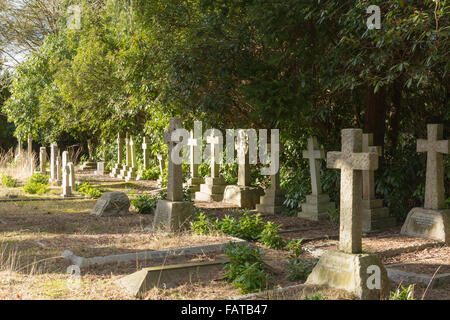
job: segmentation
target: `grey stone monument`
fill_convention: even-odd
[[[265,192],[264,196],[261,196],[259,204],[256,204],[256,210],[261,213],[265,214],[276,215],[282,213],[282,206],[284,202],[285,198],[281,189],[280,184],[280,171],[278,170],[275,174],[270,176],[271,183],[270,187]],[[268,143],[268,150],[271,150],[271,145]]]
[[[201,137],[195,137],[193,129],[190,132],[190,137],[188,140],[187,145],[189,146],[190,154],[189,152],[190,160],[190,173],[191,177],[188,181],[189,188],[192,193],[200,191],[200,185],[204,183],[204,179],[200,177],[198,173],[199,165],[196,160],[201,159]]]
[[[315,285],[323,285],[348,291],[363,299],[378,299],[387,298],[389,294],[389,282],[386,270],[377,255],[362,252],[362,216],[361,212],[362,190],[362,170],[374,170],[378,168],[378,155],[372,152],[362,153],[362,129],[343,129],[342,134],[342,152],[327,152],[327,167],[341,169],[340,210],[340,223],[339,250],[330,250],[324,253],[307,279],[306,284]]]
[[[255,209],[256,204],[259,204],[260,198],[264,193],[262,189],[258,187],[252,187],[250,184],[250,174],[249,153],[249,149],[246,132],[241,129],[238,133],[238,142],[235,147],[237,151],[238,159],[238,181],[237,185],[228,185],[225,189],[223,202],[228,203],[237,204],[240,208]]]
[[[40,171],[42,174],[46,174],[46,170],[47,158],[46,148],[44,147],[40,147]]]
[[[65,165],[64,167],[63,165],[63,169],[62,176],[63,174],[62,181],[62,192],[61,196],[64,197],[71,197],[72,195],[72,188],[70,185],[70,169],[69,165]]]
[[[132,135],[131,137],[130,135],[129,144],[129,145],[130,167],[126,173],[125,180],[127,181],[136,180],[136,173],[137,167],[136,156],[136,152],[135,143]]]
[[[164,140],[168,145],[168,156],[169,162],[168,173],[167,200],[158,200],[153,227],[153,230],[159,230],[169,232],[177,232],[188,228],[189,221],[194,212],[193,204],[190,202],[183,201],[182,176],[182,164],[174,163],[172,152],[177,144],[182,141],[174,141],[171,134],[177,129],[182,129],[181,120],[178,118],[170,118],[168,131],[164,135]]]
[[[143,139],[142,147],[143,153],[143,166],[142,171],[139,172],[136,178],[136,180],[141,180],[142,178],[143,172],[149,169],[149,157],[148,144],[148,140],[146,136],[144,136]]]
[[[415,237],[428,238],[442,241],[446,243],[450,243],[450,209],[445,209],[443,159],[443,154],[449,154],[449,140],[443,140],[443,124],[427,124],[427,130],[428,140],[419,139],[417,142],[417,152],[427,152],[427,159],[425,189],[425,193],[424,208],[418,207],[411,209],[401,230],[401,234]]]
[[[156,154],[159,164],[160,172],[160,176],[157,181],[159,187],[162,187],[162,183],[165,167],[165,160],[163,155],[159,153]]]
[[[57,179],[57,170],[56,161],[58,152],[58,147],[56,142],[53,142],[50,146],[50,182],[54,183]]]
[[[395,217],[389,216],[389,210],[387,207],[383,207],[383,199],[376,199],[375,194],[375,187],[374,170],[364,170],[363,173],[363,201],[362,199],[363,232],[369,232],[377,230],[382,230],[394,226],[396,221]],[[373,146],[373,134],[363,134],[363,146],[362,148],[363,152],[373,152],[380,156],[381,154],[381,147],[377,146]]]
[[[207,143],[210,144],[211,151],[210,160],[211,176],[205,179],[205,183],[200,185],[200,191],[195,192],[195,200],[202,201],[210,202],[215,201],[222,201],[223,199],[224,191],[226,186],[224,178],[220,176],[219,171],[220,167],[216,158],[216,147],[219,143],[219,136],[215,136],[214,131],[211,131],[211,135],[207,137]]]
[[[62,161],[61,154],[58,152],[56,160],[56,180],[54,183],[54,185],[61,186],[62,182]]]
[[[312,194],[306,196],[306,202],[302,204],[302,210],[298,215],[298,217],[316,221],[322,220],[328,218],[328,209],[334,209],[335,205],[334,202],[330,202],[330,198],[327,194],[323,193],[320,176],[320,160],[326,157],[323,150],[319,148],[316,136],[308,138],[308,139],[308,150],[303,151],[303,157],[309,160],[311,180]]]

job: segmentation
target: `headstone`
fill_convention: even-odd
[[[42,174],[46,174],[46,170],[47,156],[46,149],[45,147],[41,147],[40,150],[40,171]]]
[[[409,212],[405,222],[401,230],[401,234],[416,237],[426,238],[438,240],[450,243],[450,209],[445,209],[443,158],[443,154],[448,154],[449,150],[450,140],[443,140],[443,124],[427,124],[427,130],[428,140],[419,139],[417,142],[417,152],[427,152],[426,178],[425,185],[425,199],[424,208],[416,207]]]
[[[389,210],[387,207],[383,207],[383,199],[376,199],[375,194],[375,187],[374,170],[364,170],[362,174],[363,176],[363,189],[362,212],[363,222],[362,220],[363,227],[362,225],[363,232],[369,232],[377,230],[382,230],[394,226],[396,221],[395,217],[391,217],[389,214]],[[380,156],[381,154],[381,147],[377,146],[373,146],[373,134],[363,134],[363,141],[362,152],[373,152]]]
[[[256,204],[259,204],[260,198],[264,193],[262,189],[258,187],[252,187],[250,184],[250,173],[249,154],[249,150],[246,131],[240,130],[238,133],[238,141],[235,147],[237,151],[238,159],[238,181],[237,185],[228,185],[225,189],[223,202],[228,203],[237,204],[240,208],[255,209]]]
[[[187,145],[189,146],[190,166],[190,178],[188,181],[188,185],[191,192],[194,193],[200,190],[200,185],[204,183],[204,179],[200,177],[198,173],[199,165],[194,159],[201,157],[201,137],[195,137],[192,129],[190,133],[190,137],[188,140]]]
[[[260,199],[259,204],[256,205],[256,211],[265,214],[276,215],[282,213],[283,205],[285,198],[281,189],[280,184],[280,171],[278,170],[275,174],[270,176],[271,183],[270,187],[265,192],[264,196],[261,196]],[[268,150],[270,150],[272,146],[268,145]]]
[[[56,161],[58,152],[58,147],[56,142],[53,142],[50,146],[51,151],[50,156],[50,182],[54,182],[57,181],[57,170]]]
[[[69,175],[70,173],[69,180],[69,185],[72,191],[74,190],[75,186],[75,167],[73,163],[71,162],[70,161],[67,165],[69,168]]]
[[[94,174],[99,175],[103,175],[107,174],[106,165],[107,164],[103,161],[99,161],[98,163],[97,161],[97,168],[95,172],[94,173]]]
[[[361,212],[362,190],[362,170],[374,170],[378,168],[378,154],[369,152],[362,153],[362,129],[343,129],[342,134],[342,152],[327,152],[327,167],[341,169],[340,208],[340,222],[339,251],[329,250],[324,253],[307,279],[306,284],[315,285],[323,285],[334,288],[347,290],[362,299],[378,299],[387,298],[389,294],[389,281],[386,270],[380,260],[375,254],[362,254],[362,217]]]
[[[58,154],[56,160],[56,180],[54,184],[58,186],[60,186],[62,183],[62,160],[61,156],[58,151]]]
[[[120,171],[122,166],[122,158],[123,140],[120,133],[118,133],[117,142],[117,162],[115,166],[112,170],[110,174],[111,177],[117,177],[120,175]]]
[[[316,136],[308,138],[308,149],[303,152],[303,157],[309,160],[312,194],[306,196],[306,202],[302,204],[302,211],[297,215],[299,217],[315,221],[326,219],[328,216],[328,209],[335,209],[335,205],[334,202],[330,202],[329,196],[322,191],[322,188],[320,176],[320,160],[326,157],[323,150],[319,148]]]
[[[214,130],[212,130],[210,135],[206,139],[208,144],[210,144],[210,166],[211,172],[210,177],[205,178],[205,183],[200,185],[200,191],[195,192],[195,200],[202,201],[210,202],[215,201],[223,201],[224,191],[226,186],[224,178],[220,176],[219,171],[220,167],[216,158],[217,150],[216,152],[216,147],[219,143],[219,136],[215,136]]]
[[[125,193],[121,192],[104,192],[98,200],[96,204],[91,213],[92,215],[101,216],[121,216],[130,214],[129,210],[130,204],[128,197]]]
[[[63,169],[62,176],[63,174],[62,181],[62,192],[61,196],[64,197],[71,197],[72,195],[72,188],[70,185],[70,169],[69,165],[65,164],[67,165],[63,165]]]
[[[148,145],[148,141],[146,136],[144,136],[143,139],[142,147],[143,153],[143,165],[142,170],[141,170],[136,178],[136,180],[141,180],[144,172],[150,168],[149,163],[149,156]]]
[[[136,155],[135,140],[134,142],[133,136],[130,136],[129,143],[130,166],[126,174],[125,180],[128,181],[137,179],[136,178],[136,172],[137,168]]]
[[[174,141],[171,134],[176,130],[182,128],[180,118],[170,118],[168,131],[164,135],[164,140],[167,145],[168,143],[168,156],[169,162],[168,173],[167,200],[158,200],[153,226],[153,230],[160,230],[168,232],[177,232],[188,228],[188,223],[194,212],[193,206],[191,202],[182,201],[184,199],[182,185],[183,181],[182,176],[182,165],[175,163],[172,158],[172,152],[176,145],[182,141]]]
[[[130,170],[131,161],[131,157],[129,139],[129,135],[130,134],[126,133],[125,142],[125,165],[122,165],[122,169],[120,171],[120,175],[119,173],[118,178],[123,179],[125,179],[128,173],[129,168]]]

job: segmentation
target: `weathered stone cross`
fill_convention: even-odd
[[[190,167],[191,177],[198,177],[199,155],[198,139],[194,138],[194,132],[192,129],[190,132],[190,137],[187,142],[188,147],[189,145],[190,151]]]
[[[122,138],[120,133],[118,133],[117,141],[118,157],[118,165],[120,166],[122,163],[122,151],[123,147]]]
[[[319,149],[316,137],[309,137],[308,140],[308,149],[303,151],[303,158],[309,159],[310,171],[311,177],[312,195],[317,195],[322,194],[322,188],[320,178],[320,164],[319,160],[324,158],[325,154],[323,150]]]
[[[144,136],[143,139],[142,147],[143,151],[143,169],[146,170],[149,168],[149,158],[148,145],[148,141],[146,136]]]
[[[342,129],[342,152],[327,152],[327,168],[341,169],[340,198],[340,226],[339,249],[346,253],[361,253],[362,249],[362,214],[361,210],[362,192],[362,170],[376,170],[378,167],[378,155],[374,153],[362,153],[362,138],[363,134],[361,129]]]
[[[248,137],[245,130],[239,130],[238,135],[236,147],[238,159],[238,186],[250,186],[250,173],[249,154],[249,150],[247,138]]]
[[[426,182],[425,185],[425,195],[424,208],[429,209],[443,209],[445,205],[444,193],[443,168],[443,154],[449,154],[449,140],[443,140],[443,124],[427,124],[427,132],[428,140],[420,139],[417,142],[417,152],[427,152]]]
[[[182,164],[175,164],[172,158],[172,152],[176,144],[182,141],[174,141],[172,138],[172,133],[176,130],[182,128],[181,122],[180,118],[171,118],[169,124],[169,128],[164,134],[164,141],[168,146],[168,158],[169,162],[168,171],[167,199],[169,201],[183,201],[182,176]]]
[[[209,143],[211,148],[210,157],[211,178],[215,178],[219,177],[219,169],[220,167],[216,160],[216,154],[217,150],[216,145],[220,144],[219,136],[215,136],[214,131],[213,129],[208,137],[207,135],[207,143]]]
[[[370,200],[375,199],[375,191],[374,174],[374,170],[363,170],[363,200]],[[371,152],[376,153],[379,157],[381,154],[381,146],[373,146],[373,134],[363,134],[363,139],[362,152]]]

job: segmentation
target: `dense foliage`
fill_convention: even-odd
[[[229,128],[281,128],[282,156],[282,183],[287,196],[286,205],[296,213],[310,188],[308,163],[302,157],[308,135],[315,134],[325,151],[340,150],[340,129],[356,126],[374,134],[375,144],[383,147],[380,168],[377,172],[377,193],[385,198],[387,205],[400,218],[422,200],[426,156],[415,152],[415,139],[426,136],[426,123],[445,123],[445,136],[449,137],[449,70],[448,47],[450,5],[448,1],[388,1],[226,0],[134,0],[83,0],[81,29],[66,28],[66,18],[62,15],[53,21],[53,27],[40,44],[15,71],[3,111],[15,126],[15,135],[25,137],[30,132],[37,143],[48,144],[69,134],[83,144],[89,138],[98,146],[97,153],[105,150],[114,165],[117,133],[126,131],[135,136],[137,145],[141,144],[144,133],[149,139],[150,156],[168,152],[162,138],[170,116],[182,116],[186,128],[190,128],[194,120],[203,120],[204,127]],[[322,172],[323,189],[338,203],[339,171],[326,169],[323,163]],[[366,7],[379,4],[381,11],[381,29],[368,30]],[[236,165],[221,168],[228,182],[234,182]],[[446,189],[450,184],[449,161],[446,161]],[[157,170],[152,170],[147,176],[155,177]],[[138,154],[138,162],[142,163],[142,154]],[[60,1],[66,6],[72,1]]]

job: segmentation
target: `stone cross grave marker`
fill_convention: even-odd
[[[250,174],[249,153],[248,142],[246,138],[247,137],[245,131],[241,130],[238,134],[237,143],[235,147],[237,151],[238,161],[238,186],[250,186]]]
[[[309,137],[308,140],[308,149],[303,152],[303,158],[307,158],[309,161],[310,170],[311,178],[312,194],[317,195],[322,194],[322,189],[320,177],[320,159],[325,158],[325,154],[323,150],[318,148],[317,137]]]
[[[335,207],[334,202],[330,202],[329,196],[323,193],[320,176],[320,160],[325,157],[324,150],[320,149],[316,137],[310,137],[308,140],[308,149],[303,151],[303,158],[307,159],[309,160],[312,194],[306,196],[306,202],[302,203],[302,211],[297,215],[299,217],[314,221],[326,219],[328,215],[328,209]]]
[[[169,124],[169,128],[164,134],[164,141],[168,146],[168,158],[169,162],[168,171],[167,199],[167,200],[172,201],[183,201],[182,176],[182,164],[174,164],[172,157],[172,152],[176,144],[181,141],[174,141],[172,138],[172,133],[176,130],[182,128],[181,124],[181,120],[178,118],[171,118]]]
[[[198,171],[199,163],[198,165],[199,155],[199,146],[198,139],[194,137],[194,132],[192,129],[190,132],[190,137],[187,142],[188,147],[189,145],[190,154],[189,152],[190,158],[190,169],[191,177],[194,178],[198,177]]]
[[[361,129],[342,129],[342,152],[328,152],[327,157],[327,167],[341,170],[340,210],[340,232],[339,249],[346,253],[361,253],[362,249],[362,217],[361,213],[362,187],[362,170],[376,170],[378,167],[378,155],[375,153],[362,153],[362,138],[363,134]]]
[[[216,145],[218,145],[220,141],[219,140],[219,136],[214,135],[214,130],[212,130],[210,135],[208,136],[207,137],[207,141],[210,145],[210,162],[211,174],[211,178],[215,178],[219,177],[219,169],[220,167],[216,158],[217,149]]]
[[[44,174],[46,173],[46,169],[47,157],[46,149],[45,147],[41,147],[40,150],[40,171],[43,175]]]
[[[366,200],[375,199],[375,191],[374,174],[374,170],[363,170],[363,199]],[[362,152],[371,152],[377,154],[379,157],[381,154],[381,146],[373,146],[373,134],[363,134]]]
[[[425,185],[425,193],[424,208],[437,210],[445,207],[444,189],[443,154],[449,154],[449,140],[443,140],[443,124],[427,124],[427,140],[421,139],[417,140],[417,152],[427,152],[426,180]]]
[[[58,150],[57,143],[55,142],[53,142],[50,147],[51,148],[50,159],[50,181],[52,182],[57,180],[57,172],[56,161]]]
[[[142,147],[143,151],[143,169],[144,171],[148,169],[149,169],[149,155],[148,144],[148,140],[146,136],[144,136],[143,139]]]

